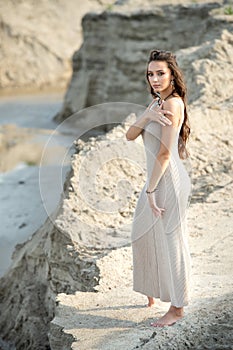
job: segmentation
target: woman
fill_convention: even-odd
[[[186,238],[186,221],[185,217],[191,186],[189,177],[181,160],[189,156],[185,146],[190,132],[186,102],[186,89],[182,74],[177,64],[175,56],[171,52],[154,50],[150,54],[147,69],[147,78],[153,98],[152,103],[128,130],[126,134],[127,140],[133,140],[142,135],[146,155],[147,169],[147,180],[140,194],[134,215],[132,231],[133,268],[134,290],[148,296],[148,306],[152,306],[155,302],[154,298],[158,298],[162,301],[171,302],[168,312],[151,325],[156,326],[162,326],[171,325],[184,316],[184,308],[188,303],[188,289],[190,273],[190,256]]]

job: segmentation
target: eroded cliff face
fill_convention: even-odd
[[[208,66],[210,61],[218,59],[212,53],[213,41],[217,39],[222,40],[222,35],[224,30],[232,31],[232,23],[231,16],[223,15],[223,5],[216,3],[180,5],[173,6],[169,5],[158,6],[153,2],[153,6],[134,10],[134,7],[127,6],[124,12],[120,11],[120,7],[114,7],[113,11],[104,12],[100,14],[90,13],[84,16],[82,23],[84,40],[80,49],[73,54],[73,74],[65,96],[63,107],[56,117],[57,120],[61,120],[84,108],[101,103],[114,101],[144,104],[148,101],[148,93],[144,76],[149,52],[154,48],[169,50],[179,53],[180,49],[193,48],[187,52],[179,54],[179,62],[185,73],[189,90],[189,99],[191,103],[201,96],[204,82],[196,74]],[[226,60],[231,63],[230,56]]]
[[[8,343],[15,345],[16,349],[49,349],[48,339],[49,321],[54,316],[55,298],[58,291],[67,293],[71,293],[77,290],[92,290],[98,281],[98,270],[93,261],[92,254],[87,251],[83,252],[78,247],[74,248],[74,244],[70,236],[58,230],[50,218],[45,222],[44,226],[33,235],[30,241],[16,246],[16,250],[13,256],[13,263],[9,272],[1,279],[0,296],[0,304],[1,314],[0,321],[1,337],[5,339]],[[79,268],[82,270],[81,274],[78,272]]]
[[[125,127],[119,125],[112,132],[86,143],[80,140],[76,143],[77,151],[72,160],[72,171],[68,174],[60,204],[57,210],[31,238],[26,242],[17,246],[13,255],[13,262],[9,270],[1,280],[0,287],[0,335],[6,341],[15,345],[16,349],[27,350],[49,349],[48,335],[49,331],[49,323],[54,316],[56,294],[61,293],[73,293],[77,291],[93,291],[99,280],[99,269],[96,262],[98,258],[107,254],[111,249],[127,244],[129,240],[131,219],[140,187],[139,182],[143,179],[144,154],[140,142],[137,147],[138,165],[136,171],[132,165],[127,167],[127,159],[134,159],[135,145],[126,141],[125,136]],[[126,181],[130,174],[131,180],[131,187]],[[117,188],[120,180],[121,186]],[[131,118],[136,118],[133,114]]]
[[[77,291],[94,292],[100,280],[100,270],[101,260],[111,250],[128,244],[133,213],[139,193],[145,178],[144,151],[139,139],[132,143],[125,140],[125,132],[136,116],[131,115],[127,121],[116,127],[105,135],[91,138],[86,142],[79,140],[76,144],[77,148],[72,160],[72,169],[65,184],[64,193],[57,211],[45,223],[28,241],[16,247],[11,268],[0,281],[0,334],[2,338],[15,344],[17,349],[24,350],[61,349],[68,348],[74,339],[62,333],[67,314],[61,314],[62,322],[53,321],[49,342],[48,335],[50,322],[54,316],[57,293],[69,294]],[[210,9],[218,5],[208,5],[168,7],[167,11],[174,26],[178,15],[181,16],[185,30],[180,29],[179,40],[173,35],[170,40],[171,28],[165,21],[164,8],[155,9],[150,13],[122,14],[116,13],[90,14],[84,18],[84,42],[81,50],[74,55],[74,73],[61,116],[65,117],[72,111],[101,101],[101,97],[107,98],[107,102],[125,97],[139,104],[145,104],[149,99],[142,79],[148,51],[156,45],[168,49],[175,48],[179,62],[184,70],[189,87],[191,124],[193,131],[190,144],[192,157],[193,203],[208,203],[209,197],[216,205],[214,194],[221,188],[218,201],[228,201],[231,195],[232,149],[232,77],[233,38],[231,33],[232,23],[227,16],[208,15]],[[165,36],[154,42],[155,22],[163,25]],[[106,124],[106,119],[102,120],[103,112],[100,107],[94,111],[101,125]],[[194,14],[199,21],[195,31],[191,25]],[[226,207],[219,213],[220,217],[228,214]],[[201,206],[196,213],[201,216],[203,210]],[[84,125],[88,120],[85,116],[81,118]],[[112,281],[109,275],[107,289]],[[126,36],[126,27],[131,28]],[[186,33],[182,44],[182,33]],[[122,112],[122,120],[127,115]],[[216,214],[220,208],[214,207]],[[194,238],[196,234],[196,227],[193,231]],[[73,126],[78,128],[79,121]],[[101,26],[98,32],[97,22]],[[193,226],[197,220],[193,217]],[[111,28],[112,34],[107,36]]]
[[[77,1],[40,1],[40,2],[28,0],[18,1],[9,0],[0,2],[0,42],[1,58],[0,91],[11,90],[21,90],[25,89],[30,90],[48,87],[56,89],[64,89],[71,74],[71,68],[70,59],[74,51],[78,49],[82,42],[82,36],[81,19],[84,14],[91,10],[103,10],[112,1],[100,1],[92,0],[82,1],[77,5]]]

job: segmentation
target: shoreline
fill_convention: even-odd
[[[66,92],[66,87],[67,86],[58,88],[55,86],[49,87],[51,86],[47,86],[43,88],[31,87],[33,88],[21,87],[13,89],[0,89],[0,103],[2,101],[1,100],[19,98],[38,97],[42,97],[46,95],[52,95],[63,98],[63,97]]]
[[[58,173],[62,173],[63,178],[60,183],[64,183],[68,158],[67,150],[71,147],[74,137],[66,131],[63,135],[61,126],[56,134],[54,132],[59,125],[52,120],[52,111],[56,112],[58,106],[61,100],[61,95],[54,91],[49,90],[50,94],[46,95],[44,90],[41,94],[32,94],[30,95],[20,94],[16,96],[8,95],[0,97],[0,153],[1,157],[0,168],[0,180],[1,196],[0,206],[3,217],[2,222],[0,256],[0,278],[5,274],[11,263],[11,257],[16,245],[26,241],[44,222],[51,213],[58,205],[62,188],[54,180]],[[47,202],[46,206],[41,197],[41,187]],[[42,174],[41,185],[39,183],[39,172]],[[61,159],[65,159],[65,164],[61,164]],[[47,214],[45,209],[49,208]],[[31,127],[34,123],[35,127]],[[46,196],[47,193],[51,195]]]

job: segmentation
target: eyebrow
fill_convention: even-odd
[[[164,70],[157,70],[154,72],[164,72]],[[148,70],[148,72],[152,72],[154,71]]]

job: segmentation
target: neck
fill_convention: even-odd
[[[164,101],[173,94],[174,90],[172,89],[168,90],[170,91],[162,92],[160,94],[161,100],[165,100]]]

